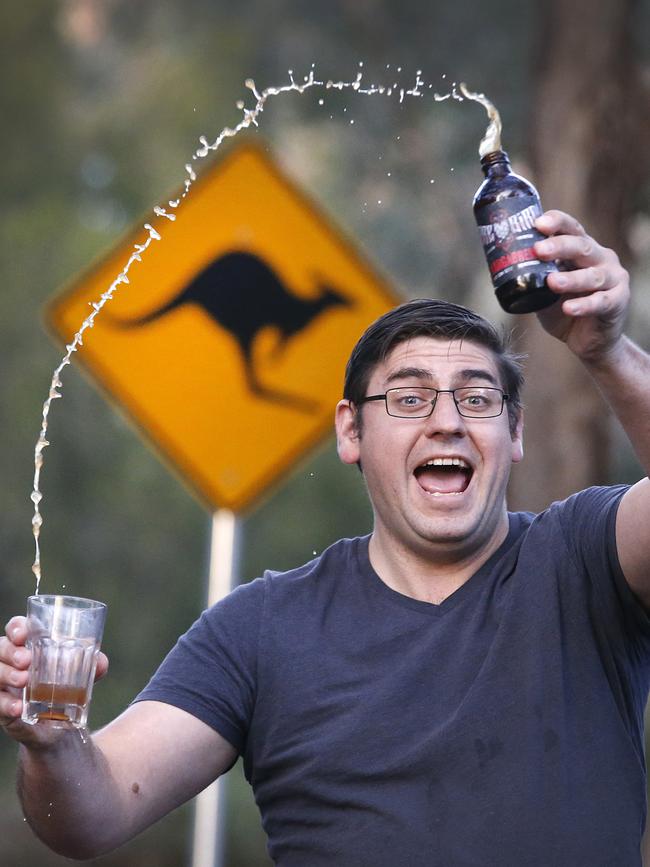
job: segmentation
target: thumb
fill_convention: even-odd
[[[102,679],[106,674],[108,670],[109,666],[109,661],[107,656],[102,651],[98,655],[97,660],[95,677],[95,681]]]

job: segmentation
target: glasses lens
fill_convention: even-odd
[[[459,412],[465,417],[493,417],[501,414],[503,406],[503,392],[498,388],[468,387],[455,390],[454,395]]]
[[[421,387],[389,389],[386,393],[386,402],[388,413],[393,416],[400,417],[426,417],[431,414],[433,404],[437,393],[435,389]]]

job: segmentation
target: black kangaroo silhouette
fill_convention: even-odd
[[[310,413],[318,406],[314,401],[268,388],[260,382],[253,359],[253,346],[255,339],[264,327],[273,326],[279,330],[280,340],[275,352],[281,351],[292,337],[306,329],[313,320],[329,308],[339,306],[352,306],[352,302],[329,286],[319,284],[320,295],[313,299],[301,298],[290,292],[274,271],[260,258],[247,252],[231,251],[211,262],[194,279],[166,304],[139,318],[130,320],[112,319],[123,327],[142,327],[186,304],[195,303],[236,339],[242,354],[248,388],[258,397],[290,406]]]

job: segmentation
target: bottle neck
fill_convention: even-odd
[[[511,167],[508,155],[504,150],[498,150],[489,153],[481,158],[481,167],[486,177],[492,177],[507,174],[511,172]]]

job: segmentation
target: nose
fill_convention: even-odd
[[[426,434],[429,436],[434,436],[439,433],[448,435],[452,434],[456,435],[464,433],[465,427],[463,418],[458,411],[451,393],[446,391],[441,391],[438,394],[433,411],[430,416],[426,419]]]

